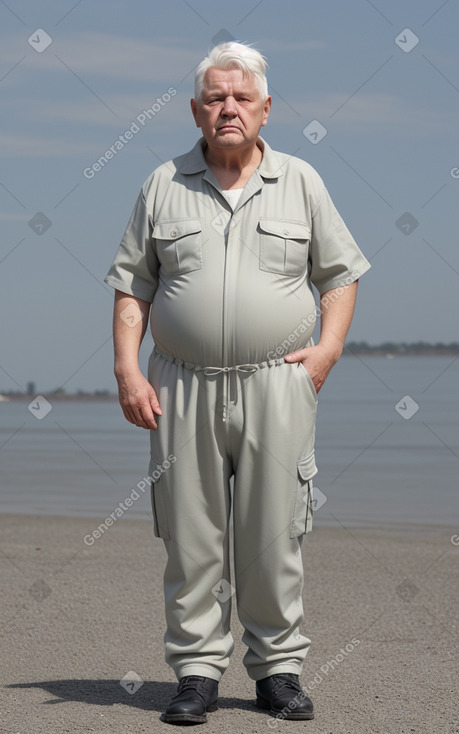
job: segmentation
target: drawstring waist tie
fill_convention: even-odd
[[[261,369],[268,367],[278,366],[286,362],[283,357],[268,360],[257,363],[248,363],[231,366],[216,367],[214,366],[203,366],[199,365],[173,357],[164,353],[155,345],[154,352],[171,362],[189,369],[196,371],[201,371],[207,376],[217,375],[223,373],[225,378],[223,385],[223,422],[227,419],[229,407],[229,397],[228,384],[229,374],[232,372],[253,373]]]

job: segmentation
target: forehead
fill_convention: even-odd
[[[252,74],[244,76],[241,69],[234,69],[224,70],[214,67],[210,67],[205,73],[203,81],[203,87],[205,91],[214,90],[218,89],[223,91],[231,89],[244,90],[254,92],[258,91],[255,76]]]

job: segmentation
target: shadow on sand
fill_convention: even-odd
[[[164,712],[170,699],[177,691],[177,683],[148,681],[143,683],[137,691],[131,694],[121,686],[119,680],[103,679],[71,679],[67,680],[43,681],[13,684],[6,686],[8,688],[22,689],[41,688],[54,697],[43,703],[50,705],[72,701],[90,704],[110,706],[116,704],[122,704],[145,710]],[[239,698],[218,697],[218,707],[224,709],[240,709],[254,712],[259,711],[255,705],[255,701]]]

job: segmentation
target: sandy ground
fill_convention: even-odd
[[[312,641],[300,681],[315,703],[315,720],[303,722],[279,721],[254,706],[254,683],[247,675],[241,661],[246,649],[241,641],[242,629],[233,604],[232,631],[236,646],[230,664],[219,685],[219,710],[210,714],[204,732],[268,733],[273,730],[314,734],[404,733],[455,734],[459,731],[457,644],[459,546],[450,540],[455,530],[447,527],[389,526],[375,530],[316,526],[304,542],[305,587],[304,592],[305,620],[301,629]],[[1,698],[0,731],[15,734],[82,732],[164,732],[181,730],[161,722],[160,715],[178,686],[173,671],[164,663],[162,574],[166,556],[162,540],[154,538],[150,522],[121,519],[89,548],[82,540],[101,520],[5,515],[0,516],[1,609]],[[134,671],[142,683],[135,692],[121,686],[120,680]]]

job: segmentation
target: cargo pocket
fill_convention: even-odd
[[[157,253],[163,272],[167,274],[182,274],[202,268],[202,225],[200,219],[183,219],[181,220],[170,220],[156,222],[153,229],[153,237],[156,241]]]
[[[308,456],[298,460],[297,465],[297,480],[293,504],[293,510],[289,536],[293,538],[308,532],[312,529],[313,513],[313,486],[312,479],[317,473],[314,450]]]
[[[164,481],[160,472],[161,462],[151,459],[149,467],[149,476],[153,480],[150,488],[154,535],[165,540],[169,539],[169,533],[165,500],[164,494],[166,490]]]
[[[259,254],[259,266],[261,270],[285,275],[296,276],[303,274],[307,268],[309,243],[311,235],[310,227],[304,222],[288,220],[259,219],[258,229],[260,241]]]

